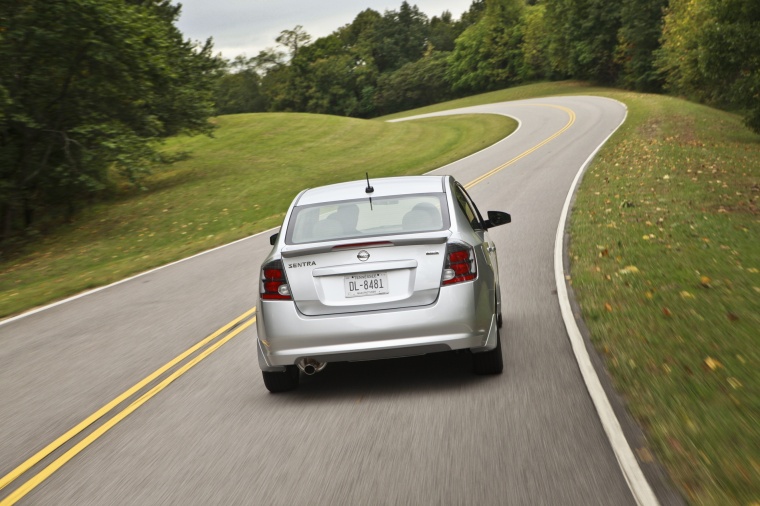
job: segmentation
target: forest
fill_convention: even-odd
[[[574,79],[643,92],[669,92],[720,107],[745,112],[748,125],[760,132],[760,3],[754,0],[626,0],[618,2],[596,0],[475,0],[459,20],[447,12],[430,18],[405,0],[398,9],[380,13],[370,9],[360,12],[353,22],[316,41],[300,26],[282,31],[274,47],[249,58],[242,54],[227,63],[216,92],[215,102],[218,114],[273,111],[296,111],[370,118],[469,95],[536,81]]]
[[[214,53],[212,41],[188,41],[175,25],[182,7],[165,0],[6,0],[0,4],[0,241],[6,244],[72,218],[81,208],[98,199],[113,198],[124,184],[139,188],[147,172],[167,161],[158,148],[162,139],[181,133],[212,133],[211,116],[224,114],[291,111],[370,118],[460,97],[532,82],[573,79],[643,92],[674,94],[743,114],[749,127],[760,133],[760,1],[747,0],[476,0],[458,20],[447,11],[430,18],[405,0],[397,10],[359,12],[351,23],[315,40],[300,26],[283,30],[271,48],[251,57],[240,55],[227,62]]]

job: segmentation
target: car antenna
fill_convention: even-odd
[[[369,194],[369,201],[371,210],[373,210],[371,193],[372,194],[374,192],[374,188],[370,185],[368,174],[368,172],[365,172],[367,182],[367,186],[365,190],[365,193]]]

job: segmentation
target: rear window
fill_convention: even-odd
[[[286,244],[298,244],[327,241],[350,238],[361,238],[381,235],[425,232],[443,230],[449,228],[449,220],[444,193],[372,198],[371,206],[368,198],[357,200],[326,203],[295,207],[291,216],[286,234]]]

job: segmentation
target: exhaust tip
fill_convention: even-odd
[[[321,371],[326,367],[327,363],[325,362],[320,362],[312,358],[303,358],[305,359],[300,359],[297,363],[298,368],[307,375],[311,376]]]

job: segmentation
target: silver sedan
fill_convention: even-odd
[[[286,215],[279,233],[271,237],[273,248],[261,267],[257,324],[258,359],[266,388],[273,393],[297,388],[300,372],[310,375],[320,371],[330,362],[372,360],[454,350],[469,350],[473,356],[474,371],[479,374],[500,374],[503,368],[499,330],[501,326],[501,301],[496,251],[487,231],[492,227],[511,222],[510,214],[490,210],[485,220],[463,187],[452,176],[417,176],[355,181],[305,190],[295,198]]]

